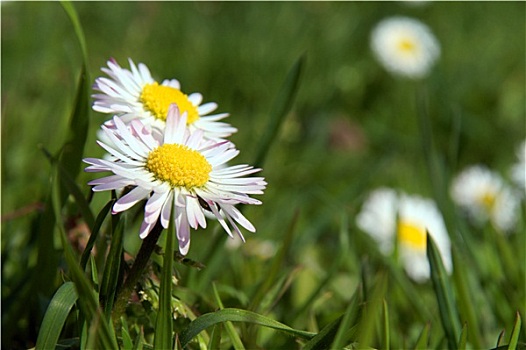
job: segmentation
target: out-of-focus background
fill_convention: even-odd
[[[342,211],[350,224],[350,241],[357,233],[353,221],[368,190],[380,186],[389,186],[431,197],[432,187],[422,148],[418,104],[424,100],[433,131],[433,142],[452,175],[469,164],[483,163],[507,177],[509,166],[516,161],[516,149],[525,137],[525,4],[521,2],[93,2],[74,2],[86,37],[91,81],[103,74],[100,70],[111,57],[127,68],[127,59],[147,64],[155,79],[177,78],[184,92],[202,92],[205,102],[218,102],[218,112],[230,112],[228,121],[240,131],[231,138],[241,152],[235,163],[251,163],[286,73],[302,54],[306,58],[295,103],[268,155],[262,172],[269,184],[259,207],[246,208],[245,214],[257,228],[257,234],[247,234],[247,244],[235,249],[221,245],[210,247],[212,230],[193,232],[189,258],[206,262],[211,249],[223,250],[203,277],[186,266],[181,266],[181,285],[200,295],[212,279],[227,287],[233,305],[242,304],[246,294],[260,281],[296,212],[300,212],[285,270],[301,267],[302,271],[273,312],[276,319],[305,330],[313,322],[287,318],[287,310],[296,310],[323,279],[340,244],[338,233]],[[48,193],[50,165],[38,145],[56,153],[65,140],[81,64],[81,53],[69,19],[58,2],[1,2],[2,180],[2,304],[16,299],[16,287],[22,285],[35,261],[35,231],[31,225]],[[398,15],[415,18],[428,25],[441,45],[441,55],[428,78],[416,82],[390,75],[375,59],[370,48],[370,34],[379,20]],[[359,264],[368,253],[362,244],[350,248],[349,263],[331,279],[310,313],[321,325],[345,310],[344,304],[364,273]],[[404,339],[414,339],[424,324],[410,307],[410,300],[394,294],[393,327],[399,328],[401,336],[392,340],[402,346]],[[40,321],[23,316],[8,327],[16,346],[30,346]],[[92,111],[85,156],[102,156],[102,150],[95,143],[96,131],[107,116]],[[517,305],[508,305],[509,315],[488,318],[488,342],[495,340],[501,328],[510,326]],[[92,174],[81,173],[78,182],[87,195]],[[108,198],[96,193],[93,203],[95,213]],[[133,251],[140,242],[131,229],[127,245]],[[430,294],[420,285],[424,300]],[[42,309],[33,314],[41,318]],[[40,306],[45,310],[46,298]]]

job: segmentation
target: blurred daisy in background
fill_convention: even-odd
[[[177,104],[182,114],[186,112],[188,128],[192,132],[198,129],[202,130],[205,138],[216,140],[224,139],[238,130],[227,123],[218,121],[228,117],[228,113],[207,115],[217,109],[217,104],[213,102],[201,104],[203,97],[200,93],[184,94],[180,88],[180,84],[176,79],[164,80],[160,84],[153,79],[147,66],[141,63],[136,66],[133,61],[129,58],[130,70],[121,68],[115,60],[111,59],[107,63],[109,67],[100,69],[110,77],[100,77],[95,80],[93,89],[101,93],[93,94],[94,102],[93,109],[98,112],[107,113],[118,116],[126,123],[139,117],[145,125],[151,125],[162,131],[165,126],[169,106],[173,103]],[[111,120],[105,124],[110,127],[114,126]]]
[[[113,214],[125,211],[141,201],[147,199],[143,222],[140,229],[140,237],[145,238],[159,220],[163,228],[168,228],[170,219],[174,222],[181,254],[185,255],[189,251],[190,241],[190,228],[206,227],[205,211],[211,212],[230,236],[235,232],[243,239],[244,238],[237,224],[254,233],[256,228],[233,206],[237,204],[262,204],[259,200],[249,197],[249,194],[262,194],[267,184],[262,177],[245,177],[261,170],[247,165],[222,166],[227,162],[237,156],[239,152],[230,141],[216,142],[204,141],[202,131],[198,130],[191,134],[187,129],[187,113],[180,115],[177,105],[173,104],[169,108],[162,142],[153,137],[151,131],[138,119],[133,120],[127,125],[118,117],[113,118],[115,128],[101,127],[112,144],[97,143],[114,157],[113,161],[88,157],[83,161],[89,165],[85,170],[89,172],[112,172],[112,175],[91,181],[88,185],[93,185],[93,191],[120,190],[131,187],[131,190],[117,200],[112,209]]]
[[[508,232],[515,226],[517,219],[517,212],[520,200],[518,195],[504,181],[500,175],[484,166],[476,165],[467,168],[457,175],[453,180],[450,190],[450,194],[454,202],[466,212],[473,220],[477,225],[484,225],[489,221],[496,229],[502,232]]]
[[[409,277],[418,282],[426,281],[430,276],[430,269],[427,257],[426,246],[426,229],[434,239],[441,254],[446,269],[449,273],[452,269],[449,237],[441,214],[433,201],[417,196],[411,196],[403,193],[399,194],[390,188],[380,188],[370,193],[356,219],[359,228],[370,235],[379,245],[381,251],[388,256],[392,254],[396,245],[398,254]]]
[[[393,17],[382,21],[374,29],[371,36],[371,47],[377,59],[390,73],[414,79],[424,78],[427,75],[440,55],[440,45],[428,27],[422,23],[414,19],[403,17]]]
[[[526,195],[526,140],[524,140],[517,149],[516,152],[517,158],[517,162],[512,166],[511,171],[511,178],[514,183],[522,190],[522,196]]]

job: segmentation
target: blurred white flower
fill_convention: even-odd
[[[417,79],[425,77],[429,72],[431,68],[440,55],[440,45],[428,27],[424,24],[414,19],[403,17],[393,17],[382,21],[374,29],[371,36],[371,47],[378,61],[391,73],[395,75],[399,75],[413,79]]]
[[[475,223],[479,225],[483,225],[489,221],[498,230],[505,233],[513,229],[517,219],[517,213],[520,200],[518,195],[505,183],[503,178],[498,174],[481,165],[474,165],[464,170],[454,178],[450,190],[451,196],[455,203],[468,213]]]
[[[517,149],[516,153],[518,161],[512,166],[511,171],[511,177],[513,181],[522,191],[523,197],[526,193],[526,140],[524,140]]]
[[[418,282],[422,282],[430,278],[430,270],[426,252],[426,229],[434,239],[441,254],[446,269],[449,273],[452,269],[449,237],[441,215],[433,201],[417,196],[412,196],[405,194],[397,194],[393,189],[381,188],[372,192],[364,203],[361,211],[357,217],[357,224],[359,228],[370,235],[379,245],[381,251],[387,255],[392,254],[396,243],[400,257],[407,273],[412,279]]]
[[[238,130],[227,123],[218,121],[228,117],[228,113],[207,115],[217,108],[217,104],[213,102],[201,104],[203,97],[200,93],[185,94],[180,89],[180,83],[175,79],[165,80],[160,84],[153,79],[147,66],[141,63],[136,66],[130,58],[129,62],[131,70],[121,68],[114,59],[107,61],[108,67],[100,69],[110,77],[100,77],[95,80],[94,90],[100,92],[93,95],[95,101],[93,107],[95,111],[119,116],[126,123],[137,118],[141,119],[142,123],[146,125],[151,125],[161,131],[165,126],[169,106],[173,103],[177,104],[182,114],[186,112],[189,131],[202,130],[205,138],[216,140],[224,139]],[[110,128],[114,127],[113,121],[109,120],[105,125]]]

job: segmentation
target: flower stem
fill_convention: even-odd
[[[155,249],[158,240],[163,230],[163,228],[159,221],[158,221],[152,230],[144,240],[125,281],[118,293],[115,302],[112,314],[113,323],[117,324],[125,310],[129,299],[150,258],[151,255]]]

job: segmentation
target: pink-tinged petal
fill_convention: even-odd
[[[233,237],[232,233],[230,229],[226,223],[222,215],[221,215],[216,207],[215,203],[213,201],[205,200],[209,206],[212,211],[212,212],[217,219],[218,221],[226,232],[230,237]]]
[[[154,192],[150,198],[149,198],[145,207],[145,211],[146,213],[159,212],[166,200],[169,192],[160,193]]]
[[[191,134],[186,142],[186,146],[192,149],[196,150],[202,144],[203,138],[203,133],[200,129],[197,130]]]
[[[175,222],[176,226],[177,236],[179,243],[179,250],[182,255],[187,255],[190,245],[190,227],[187,220],[186,214],[183,208],[175,208],[177,215]]]
[[[187,196],[186,200],[187,204],[186,209],[187,218],[190,226],[194,229],[196,229],[200,226],[206,229],[206,220],[204,216],[202,207],[201,207],[197,198],[195,197]]]
[[[151,224],[155,224],[158,220],[159,217],[161,213],[160,207],[159,209],[149,212],[145,211],[144,216],[144,222]]]
[[[186,112],[181,115],[177,104],[173,103],[169,107],[167,115],[165,132],[164,135],[164,144],[183,144],[184,137],[186,129],[187,116]]]
[[[128,193],[119,199],[114,205],[112,211],[113,214],[124,211],[130,208],[138,202],[142,200],[148,196],[150,192],[149,190],[146,190],[140,187],[136,187]]]
[[[153,223],[148,223],[145,221],[143,221],[140,228],[139,235],[141,239],[142,239],[146,238],[151,231],[154,226],[155,226],[155,222]]]
[[[168,227],[172,209],[173,199],[173,193],[170,191],[161,209],[161,213],[160,220],[162,225],[166,230]]]
[[[177,189],[174,189],[174,205],[181,208],[184,207],[186,207],[186,197],[182,192],[181,194],[181,190]]]
[[[188,95],[188,100],[196,107],[200,105],[203,99],[202,95],[199,93],[190,93],[192,94]]]
[[[231,225],[234,229],[234,230],[238,235],[243,242],[247,242],[246,241],[242,233],[236,224],[229,215],[225,215]]]
[[[244,217],[238,209],[232,206],[228,205],[220,205],[222,210],[226,212],[228,214],[227,216],[231,217],[233,219],[246,229],[251,232],[255,232],[256,230],[255,228],[249,220]]]
[[[153,138],[151,130],[150,130],[144,126],[142,122],[136,119],[131,121],[130,125],[133,130],[135,133],[150,150],[152,150],[158,147],[159,146],[159,142],[155,139]]]
[[[139,158],[147,157],[149,149],[145,145],[140,143],[130,132],[127,126],[122,122],[120,118],[114,117],[114,122],[116,127],[119,132],[119,136],[121,136],[126,142],[128,146],[128,152],[133,151],[137,155],[136,159]]]

